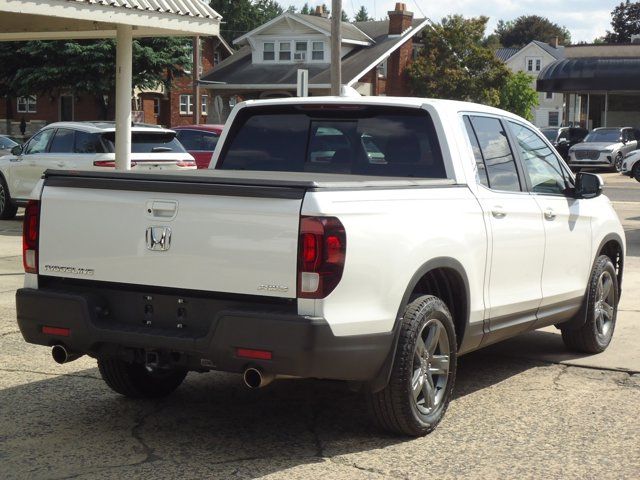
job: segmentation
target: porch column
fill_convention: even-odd
[[[116,102],[115,100],[116,114],[115,151],[115,160],[116,170],[131,170],[131,122],[132,118],[131,109],[132,77],[132,64],[133,60],[132,43],[133,39],[132,34],[132,27],[128,25],[117,25],[116,50]]]
[[[609,106],[608,104],[609,102],[608,96],[608,92],[605,92],[605,98],[604,117],[603,126],[606,127],[608,126],[607,123],[608,110]]]

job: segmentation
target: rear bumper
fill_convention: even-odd
[[[131,359],[140,358],[145,350],[157,352],[192,370],[217,370],[240,373],[249,365],[260,367],[273,374],[357,381],[366,381],[374,379],[383,366],[393,344],[393,333],[342,337],[334,337],[328,323],[322,318],[302,316],[284,312],[260,311],[250,308],[226,308],[208,316],[206,328],[191,330],[187,328],[145,326],[142,315],[138,322],[124,322],[103,313],[109,308],[102,298],[91,292],[71,293],[53,290],[24,288],[17,291],[16,300],[18,325],[25,340],[30,343],[49,346],[62,343],[70,350],[94,356],[116,355]],[[272,351],[272,360],[250,360],[236,356],[237,347]],[[68,337],[41,333],[44,326],[70,329]]]

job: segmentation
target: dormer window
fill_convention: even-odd
[[[264,43],[263,52],[263,60],[266,61],[274,61],[275,59],[275,44],[272,42],[266,42]]]
[[[282,61],[290,61],[291,59],[291,43],[289,42],[280,42],[279,45],[279,60]]]
[[[312,41],[312,60],[317,60],[321,61],[324,60],[324,42],[318,41],[319,42],[314,41],[313,43]]]

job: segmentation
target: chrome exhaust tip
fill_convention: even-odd
[[[255,389],[264,387],[272,382],[276,377],[272,374],[268,374],[263,372],[259,369],[254,367],[249,367],[244,371],[243,376],[244,385],[251,389]]]
[[[68,363],[77,359],[83,355],[78,353],[72,352],[68,350],[62,345],[53,345],[51,353],[54,361],[59,364],[63,364]]]

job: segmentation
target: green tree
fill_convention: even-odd
[[[36,41],[16,43],[10,42],[0,42],[0,57],[3,61],[0,67],[0,83],[6,85],[2,88],[12,96],[54,94],[62,90],[92,96],[100,107],[103,118],[107,118],[109,107],[112,103],[115,93],[115,42],[111,40],[100,41]],[[133,40],[133,87],[143,89],[154,88],[161,84],[170,88],[174,78],[183,74],[183,68],[189,69],[191,65],[191,40],[183,38],[147,38]]]
[[[532,109],[538,105],[538,93],[532,86],[532,77],[524,72],[517,72],[519,73],[509,75],[505,85],[500,92],[500,100],[499,107],[522,117],[528,120],[533,120],[533,113]]]
[[[308,15],[312,14],[313,11],[309,4],[305,2],[304,6],[301,9],[300,13],[303,14]]]
[[[354,18],[355,23],[356,22],[364,22],[374,20],[369,16],[368,12],[364,6],[361,6]]]
[[[519,16],[516,20],[507,22],[500,20],[497,25],[495,32],[498,36],[501,44],[505,47],[522,47],[534,40],[550,43],[554,41],[555,37],[558,37],[559,44],[566,45],[571,44],[571,38],[570,33],[566,28],[552,22],[544,17],[533,15]]]
[[[640,34],[640,2],[631,2],[627,0],[626,3],[621,3],[612,11],[611,15],[612,19],[611,24],[613,31],[607,31],[605,37],[606,43],[630,43],[632,34]]]
[[[348,16],[344,10],[341,10],[341,21],[344,22],[348,22],[350,21]]]
[[[223,17],[223,23],[221,26],[221,35],[228,40],[232,41],[283,13],[284,11],[281,5],[277,2],[273,0],[210,0],[210,6]]]
[[[501,90],[505,85],[509,72],[505,65],[497,59],[491,50],[482,45],[488,17],[482,17],[466,19],[459,15],[453,15],[445,18],[438,24],[424,31],[422,42],[424,46],[417,58],[408,68],[406,72],[413,95],[419,96],[473,101],[495,106],[499,104]]]

